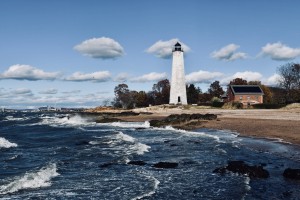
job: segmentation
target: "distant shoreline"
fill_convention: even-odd
[[[161,107],[150,107],[130,110],[137,113],[141,113],[140,115],[132,116],[121,116],[116,118],[124,121],[133,122],[142,122],[156,119],[157,120],[163,119],[172,114],[191,114],[195,113],[206,114],[206,113],[215,114],[218,116],[217,120],[206,121],[202,121],[193,125],[192,127],[182,127],[185,129],[194,129],[203,128],[235,131],[241,136],[271,139],[277,139],[284,142],[300,145],[300,108],[290,109],[243,109],[239,110],[223,109],[193,109],[169,108],[160,106]]]

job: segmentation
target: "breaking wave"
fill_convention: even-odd
[[[121,132],[119,132],[116,137],[118,139],[129,142],[133,142],[131,143],[135,142],[135,139],[132,137],[128,135]]]
[[[3,148],[7,148],[16,147],[19,146],[15,143],[12,143],[7,140],[4,138],[0,137],[0,149]]]
[[[0,194],[4,194],[13,193],[23,189],[36,188],[52,186],[50,180],[54,177],[58,176],[60,174],[57,171],[56,164],[54,163],[40,169],[39,171],[35,172],[26,173],[24,176],[16,178],[15,180],[10,183],[6,185],[0,186]]]
[[[126,152],[130,154],[134,153],[139,155],[143,155],[145,152],[149,152],[149,150],[151,147],[147,145],[137,141],[135,137],[134,139],[132,136],[122,133],[124,132],[119,131],[118,134],[114,135],[109,141],[105,140],[102,140],[90,141],[89,144],[94,145],[108,144],[112,148],[120,148],[120,143],[126,142],[127,143],[126,146],[127,150],[130,150]],[[103,137],[97,137],[95,138],[103,139]]]
[[[6,116],[5,119],[7,121],[23,121],[29,119],[28,117],[22,117],[22,118],[11,116]]]
[[[136,154],[141,155],[142,155],[146,152],[149,152],[149,150],[151,147],[145,144],[141,143],[137,142],[139,143],[137,143],[130,148],[136,152]]]
[[[143,122],[145,123],[137,122],[115,122],[109,124],[112,126],[124,128],[150,128],[150,123],[147,121]]]
[[[207,137],[215,139],[218,142],[220,142],[220,137],[219,137],[215,135],[208,134],[203,132],[196,132],[183,130],[174,128],[171,126],[167,126],[163,129],[165,130],[176,131],[174,132],[182,133],[187,135],[194,136]]]
[[[136,139],[128,135],[121,132],[119,132],[116,137],[117,139],[128,142],[133,143],[130,147],[130,149],[134,151],[135,152],[139,155],[143,155],[145,152],[149,152],[149,150],[151,147],[145,144],[138,142],[136,142]]]
[[[48,125],[56,127],[63,126],[72,126],[70,127],[77,126],[87,126],[94,125],[97,123],[95,122],[89,122],[88,119],[82,118],[81,116],[77,115],[71,116],[68,115],[64,116],[58,116],[52,117],[46,116],[42,116],[42,122],[38,123],[40,125]]]
[[[156,188],[157,190],[159,183],[160,185],[160,181],[158,181],[155,177],[151,176],[146,176],[146,178],[152,181],[153,181],[153,189],[149,192],[133,198],[132,200],[136,200],[143,199],[145,197],[149,197],[153,195],[154,193],[155,195]]]

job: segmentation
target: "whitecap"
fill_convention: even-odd
[[[29,119],[28,117],[19,118],[17,117],[11,116],[7,116],[4,118],[8,121],[23,121]]]
[[[119,132],[116,136],[117,139],[133,143],[135,142],[135,138],[132,137],[128,135],[123,133],[124,132]]]
[[[3,148],[7,148],[16,147],[19,146],[15,143],[12,143],[7,140],[4,138],[0,137],[0,149]]]
[[[246,176],[244,181],[245,185],[245,189],[248,191],[252,190],[251,189],[250,182],[251,179],[247,176]]]
[[[147,121],[146,121],[142,123],[140,122],[118,122],[108,123],[109,125],[117,127],[126,128],[150,128],[150,123]]]
[[[36,188],[52,186],[50,180],[54,177],[58,176],[57,170],[55,162],[54,164],[50,164],[46,167],[41,168],[39,171],[35,172],[26,173],[25,175],[21,177],[17,177],[15,180],[10,183],[9,184],[0,186],[0,194],[4,194],[13,193],[23,189]]]
[[[142,198],[146,197],[149,197],[153,195],[153,193],[154,195],[156,191],[158,187],[158,186],[160,183],[161,182],[154,177],[152,176],[147,176],[145,177],[153,181],[153,189],[150,191],[146,193],[136,197],[132,198],[132,200],[144,199]]]
[[[220,142],[220,138],[219,137],[215,135],[211,135],[203,132],[198,132],[188,131],[180,129],[173,128],[172,126],[166,126],[166,127],[162,129],[161,128],[157,128],[155,129],[162,130],[166,130],[173,131],[178,133],[182,133],[186,135],[194,136],[207,137],[215,139],[218,142]]]
[[[145,144],[139,142],[135,144],[130,148],[136,152],[136,154],[141,155],[142,155],[146,152],[149,152],[149,150],[151,147]]]
[[[89,122],[88,119],[82,117],[78,115],[74,115],[76,116],[58,116],[60,117],[54,116],[56,117],[43,116],[41,117],[42,121],[43,122],[38,123],[38,125],[48,125],[56,127],[63,126],[67,126],[71,127],[78,126],[85,126],[96,125],[96,122]]]

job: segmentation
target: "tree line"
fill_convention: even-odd
[[[294,63],[287,63],[287,64],[280,66],[277,70],[280,77],[277,81],[277,87],[269,87],[263,84],[259,81],[248,81],[241,78],[234,79],[227,85],[259,85],[264,93],[264,103],[280,104],[279,103],[285,104],[295,102],[300,102],[300,64]],[[128,109],[138,107],[146,107],[150,105],[155,105],[168,104],[170,95],[170,81],[167,79],[156,82],[153,86],[152,90],[147,92],[143,91],[130,90],[127,84],[123,83],[116,86],[114,90],[115,97],[112,103],[113,107]],[[213,81],[206,92],[202,92],[201,88],[197,87],[193,84],[186,85],[187,97],[188,104],[194,104],[205,103],[213,101],[221,101],[221,96],[225,94],[225,92],[221,86],[219,81]]]

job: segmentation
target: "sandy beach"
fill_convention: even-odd
[[[181,108],[151,107],[146,108],[134,109],[133,112],[140,112],[141,114],[137,116],[131,116],[121,117],[119,118],[125,121],[147,121],[155,119],[162,119],[172,114],[184,114],[182,113],[190,114],[197,113],[204,114],[208,113],[217,115],[217,120],[207,121],[203,121],[194,128],[207,128],[233,131],[242,136],[245,136],[261,138],[278,139],[290,143],[300,145],[300,108],[288,109],[247,109],[237,110],[215,109],[201,109],[193,108],[187,109]]]

